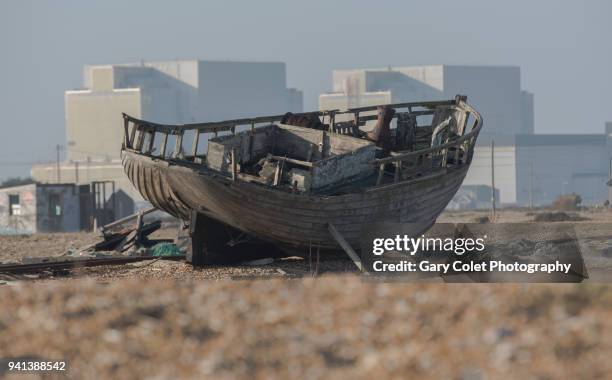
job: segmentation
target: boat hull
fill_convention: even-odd
[[[145,199],[156,207],[187,221],[192,210],[204,213],[222,222],[256,237],[289,248],[302,248],[311,245],[327,249],[337,249],[338,245],[329,232],[327,223],[333,223],[337,229],[354,248],[359,248],[362,231],[373,223],[414,223],[413,237],[422,234],[431,226],[453,197],[460,186],[468,170],[468,165],[443,170],[433,175],[387,185],[374,187],[359,192],[342,195],[323,196],[288,193],[253,183],[232,180],[196,166],[176,165],[171,162],[123,150],[122,159],[126,174]]]

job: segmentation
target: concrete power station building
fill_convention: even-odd
[[[65,91],[66,160],[58,166],[54,164],[35,165],[32,169],[32,178],[39,183],[69,183],[86,184],[96,181],[114,181],[117,191],[123,194],[122,199],[130,199],[137,204],[143,200],[124,174],[120,159],[120,149],[123,137],[123,125],[122,112],[154,122],[179,124],[222,120],[227,119],[290,112],[302,112],[302,92],[287,87],[285,63],[272,62],[241,62],[189,60],[187,61],[147,62],[129,64],[85,66],[84,71],[84,89]],[[118,214],[127,214],[129,210],[123,210]]]
[[[353,107],[413,101],[451,99],[457,94],[467,95],[469,102],[477,108],[484,118],[484,127],[479,137],[473,163],[457,198],[465,198],[465,192],[478,195],[471,204],[463,205],[452,202],[450,207],[481,207],[490,201],[491,169],[491,140],[495,141],[495,185],[499,203],[503,205],[550,205],[558,195],[575,192],[581,195],[584,204],[601,204],[608,196],[607,182],[609,161],[612,156],[612,123],[607,123],[604,134],[534,134],[534,95],[521,89],[520,67],[507,66],[480,66],[432,65],[430,66],[392,67],[372,69],[337,70],[333,72],[333,92],[319,95],[319,109],[344,109]],[[489,191],[482,191],[484,185],[489,187]]]
[[[452,99],[458,94],[468,95],[468,101],[478,106],[479,111],[485,115],[487,125],[482,135],[496,135],[512,136],[519,133],[532,134],[534,130],[533,95],[520,89],[520,69],[516,67],[435,65],[435,66],[401,67],[391,67],[378,69],[338,70],[333,72],[333,93],[319,95],[319,109],[343,109],[353,107],[393,103],[447,99]]]

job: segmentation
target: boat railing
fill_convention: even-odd
[[[205,159],[204,150],[200,143],[202,134],[218,136],[221,132],[234,134],[238,131],[250,128],[254,130],[258,125],[267,125],[280,122],[286,115],[278,115],[237,119],[223,121],[177,125],[161,124],[138,119],[124,113],[124,134],[123,149],[156,158],[178,160],[201,164]],[[374,162],[379,167],[378,184],[382,184],[386,169],[390,166],[395,166],[394,182],[404,178],[425,173],[439,167],[444,168],[450,164],[469,163],[477,135],[483,120],[473,108],[466,103],[466,97],[457,95],[453,100],[401,103],[385,105],[396,110],[394,117],[406,113],[416,117],[432,117],[440,106],[465,112],[464,126],[460,128],[462,136],[434,147],[402,153],[396,153],[390,157],[379,159]],[[367,122],[376,120],[378,105],[341,110],[334,110],[303,113],[303,115],[317,115],[324,124],[328,125],[331,132],[355,135],[360,126],[364,126]],[[473,115],[474,123],[469,133],[463,133],[469,115]],[[436,128],[432,125],[419,125],[418,128]],[[454,154],[449,161],[449,151]],[[192,146],[185,147],[190,141]],[[189,138],[185,138],[186,134],[190,134]]]
[[[445,171],[450,167],[458,167],[470,164],[473,156],[476,140],[482,126],[482,118],[480,114],[463,100],[458,100],[457,108],[465,112],[465,127],[471,120],[471,126],[469,132],[462,134],[440,144],[429,148],[406,152],[392,152],[390,156],[374,160],[373,164],[378,166],[377,186],[390,182],[396,183],[404,180]],[[392,181],[385,181],[388,176],[392,176]],[[448,124],[448,120],[441,122]],[[391,168],[392,174],[388,175]]]

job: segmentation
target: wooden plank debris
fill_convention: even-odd
[[[120,265],[139,261],[164,259],[165,260],[181,260],[185,258],[184,254],[175,256],[133,256],[111,257],[77,257],[65,258],[62,260],[58,260],[13,264],[0,264],[0,273],[30,273],[41,272],[47,270],[58,270],[84,267],[88,267],[106,265]]]
[[[93,244],[93,246],[88,246],[79,251],[82,252],[90,250],[97,251],[108,251],[115,250],[123,253],[133,246],[138,243],[143,242],[144,238],[160,228],[161,226],[161,221],[157,220],[149,223],[143,224],[140,228],[139,233],[136,226],[129,227],[104,235],[103,240]],[[141,239],[137,239],[139,235]]]
[[[173,260],[184,259],[185,255],[168,256],[136,255],[126,255],[125,252],[135,247],[143,247],[148,248],[160,242],[167,242],[167,240],[150,240],[146,237],[161,227],[161,220],[156,220],[148,223],[144,223],[144,215],[151,213],[154,209],[148,209],[109,224],[103,227],[102,240],[96,242],[83,247],[76,252],[72,252],[70,256],[40,257],[24,258],[22,263],[0,264],[0,273],[27,273],[40,272],[48,270],[56,270],[103,265],[118,265],[138,261],[160,259],[169,259]],[[99,251],[114,251],[123,254],[110,256],[92,256]],[[137,222],[130,226],[122,226],[135,218]]]
[[[140,215],[144,216],[157,210],[156,208],[152,207],[133,214],[127,216],[105,225],[105,226],[102,227],[102,231],[104,234],[104,231],[110,230],[114,227],[124,224],[134,219],[138,218],[139,214]]]
[[[268,158],[273,160],[280,161],[288,162],[294,164],[310,168],[312,168],[314,163],[301,160],[291,158],[287,157],[277,156],[269,154],[268,153]]]

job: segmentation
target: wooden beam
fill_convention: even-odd
[[[279,186],[282,180],[282,174],[284,166],[284,161],[280,161],[277,166],[276,169],[274,176],[273,182],[273,186]]]
[[[126,148],[131,148],[131,143],[129,137],[129,120],[126,118],[124,118],[124,144]]]
[[[133,122],[132,125],[132,129],[130,133],[130,137],[129,139],[130,143],[130,147],[133,148],[135,141],[136,132],[137,128],[137,124]],[[129,123],[129,118],[128,121]]]
[[[106,231],[108,229],[126,222],[139,217],[139,214],[143,216],[153,212],[157,210],[157,208],[153,207],[144,210],[140,212],[136,213],[130,215],[117,220],[102,227],[102,232]]]
[[[447,167],[448,155],[448,148],[446,148],[441,151],[442,157],[442,161],[441,166],[442,168],[446,168]]]
[[[144,142],[145,136],[146,133],[144,128],[142,128],[138,130],[138,134],[136,148],[139,152],[142,152],[142,147]]]
[[[199,142],[200,130],[198,129],[196,129],[192,147],[192,152],[194,157],[194,161],[196,160],[197,154],[197,149]]]
[[[313,163],[311,162],[294,159],[291,158],[272,155],[267,156],[271,159],[278,161],[287,162],[306,167],[311,168],[313,167]]]
[[[182,145],[183,137],[183,133],[179,133],[181,134],[176,135],[175,147],[174,152],[174,158],[179,157],[182,151]]]
[[[254,158],[253,155],[253,149],[254,145],[255,133],[254,129],[252,128],[248,134],[248,155],[245,160],[246,162],[250,161]]]
[[[209,263],[209,257],[206,242],[207,234],[205,227],[206,217],[202,214],[194,210],[192,210],[190,214],[189,229],[189,243],[187,247],[186,261],[194,266],[203,266]]]
[[[135,123],[145,123],[159,130],[174,130],[178,129],[182,130],[201,129],[206,132],[229,130],[238,125],[246,125],[258,123],[269,123],[278,122],[284,118],[285,114],[279,115],[267,116],[229,120],[217,122],[212,122],[175,125],[153,123],[135,118],[124,113],[124,117]],[[375,111],[378,106],[376,105],[348,109],[344,110],[330,110],[315,112],[299,113],[295,115],[313,114],[320,116],[329,116],[331,125],[336,114],[338,115],[358,112]],[[431,108],[444,105],[447,106],[457,105],[456,100],[451,100],[437,101],[415,102],[389,104],[388,107],[393,108],[420,107],[427,108]]]
[[[381,163],[379,167],[379,170],[377,179],[376,186],[380,185],[383,179],[384,173],[385,163]]]
[[[328,230],[332,236],[340,246],[347,254],[358,268],[360,272],[364,271],[363,265],[360,258],[332,223],[328,223]]]
[[[156,133],[154,129],[153,129],[149,131],[150,137],[149,143],[147,149],[148,149],[147,153],[151,154],[153,150],[154,146],[155,133]]]
[[[160,157],[165,158],[166,149],[168,137],[168,133],[163,133],[163,139],[160,148]]]
[[[398,161],[395,163],[394,182],[395,183],[397,183],[400,179],[400,175],[401,171],[402,161]]]
[[[136,245],[140,240],[141,238],[141,232],[143,225],[143,211],[139,212],[136,221],[136,225],[134,241]]]
[[[232,180],[234,180],[234,182],[237,178],[237,161],[235,148],[232,148],[231,153],[231,170]]]
[[[260,183],[261,184],[267,185],[267,183],[266,179],[261,177],[245,173],[237,173],[237,178],[244,181]]]

